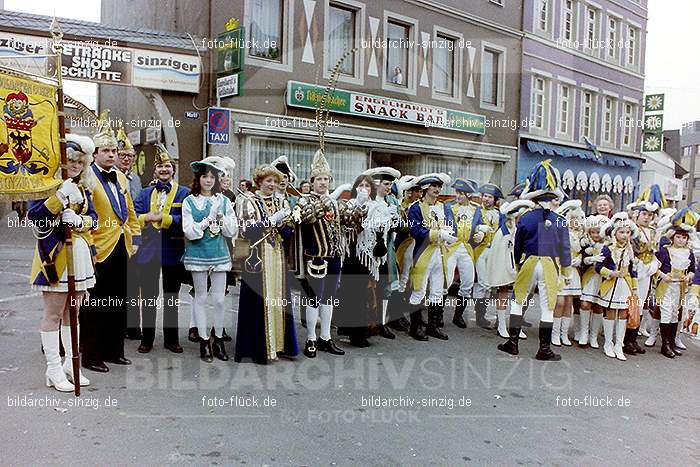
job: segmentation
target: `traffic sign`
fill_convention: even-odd
[[[208,144],[229,144],[230,140],[230,109],[216,108],[213,107],[208,109],[208,119],[207,140]]]

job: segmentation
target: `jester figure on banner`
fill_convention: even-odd
[[[34,199],[49,195],[60,185],[61,181],[55,177],[60,164],[60,155],[58,121],[56,101],[57,87],[53,85],[32,81],[14,72],[0,70],[0,104],[2,108],[0,119],[0,191],[5,199],[20,200]]]

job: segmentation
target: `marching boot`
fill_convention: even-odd
[[[410,324],[409,335],[416,340],[421,341],[427,341],[428,339],[425,333],[425,329],[423,325],[421,316],[422,312],[422,307],[418,306],[417,305],[417,309],[413,311],[410,315]]]
[[[519,335],[521,331],[522,319],[522,315],[510,315],[510,325],[508,331],[509,336],[507,341],[503,343],[498,345],[497,348],[502,351],[508,353],[512,355],[518,355],[519,353],[518,345]]]
[[[200,358],[204,361],[208,363],[214,362],[213,361],[211,341],[208,337],[208,339],[200,339],[199,343],[200,345]]]
[[[561,328],[562,318],[560,317],[553,318],[551,337],[551,344],[558,347],[561,346]]]
[[[600,348],[598,341],[600,330],[603,325],[604,321],[602,313],[591,313],[591,324],[590,335],[589,339],[590,347],[596,349]]]
[[[350,328],[348,333],[349,337],[350,344],[356,347],[363,348],[370,347],[370,343],[367,338],[367,332],[365,328]]]
[[[463,317],[463,314],[466,306],[466,302],[464,297],[459,297],[457,303],[455,307],[454,314],[452,321],[454,325],[463,329],[468,327]]]
[[[62,340],[66,343],[65,348],[65,360],[63,366],[64,374],[65,372],[67,378],[71,383],[76,384],[73,376],[72,357],[73,357],[71,341],[71,333],[70,326],[61,326],[61,331]],[[79,369],[79,386],[89,386],[90,382],[89,379],[82,375],[82,373]],[[79,336],[79,329],[78,334]]]
[[[646,340],[644,344],[645,347],[654,347],[660,332],[660,321],[656,319],[652,319],[649,325],[649,336]]]
[[[41,338],[47,365],[45,376],[46,387],[52,387],[61,392],[71,392],[75,389],[73,384],[68,381],[61,365],[59,350],[59,331],[41,332]]]
[[[309,358],[315,358],[317,354],[316,343],[314,340],[307,340],[306,344],[305,345],[304,354]]]
[[[623,346],[622,349],[625,354],[636,355],[637,353],[632,342],[636,337],[637,333],[637,329],[626,329],[624,336]]]
[[[441,340],[448,340],[448,336],[443,332],[439,326],[440,316],[440,309],[438,305],[430,305],[428,308],[428,319],[427,334],[428,336],[437,338]]]
[[[650,335],[648,328],[650,323],[652,319],[649,311],[645,309],[642,312],[642,317],[640,326],[638,330],[638,334],[645,337],[649,337]]]
[[[661,336],[662,345],[661,348],[661,354],[668,358],[675,358],[675,354],[669,344],[668,331],[669,327],[669,323],[659,323],[659,332]]]
[[[639,330],[638,329],[634,329],[632,335],[631,333],[630,342],[631,346],[633,347],[636,354],[644,354],[647,352],[641,347],[640,347],[637,341],[637,338]]]
[[[675,331],[674,346],[674,351],[676,350],[675,349],[682,350],[687,350],[687,348],[683,343],[681,339],[681,328],[680,323],[675,323]]]
[[[561,317],[561,341],[562,345],[567,346],[573,346],[569,338],[568,333],[570,325],[572,318],[570,317]]]
[[[676,345],[676,341],[678,338],[677,334],[679,325],[678,321],[675,323],[670,323],[669,326],[668,336],[669,344],[668,344],[671,349],[676,356],[682,356],[682,352],[680,352],[681,349]]]
[[[616,331],[615,340],[614,352],[615,356],[618,360],[625,361],[627,360],[622,347],[623,341],[627,330],[626,326],[627,324],[627,320],[618,319],[616,322],[615,331]]]
[[[228,361],[229,357],[226,351],[225,345],[225,341],[223,337],[220,338],[215,336],[213,339],[213,343],[212,348],[213,352],[213,356],[220,360],[224,361]]]
[[[553,352],[550,347],[551,337],[551,327],[548,326],[552,323],[549,323],[540,322],[539,335],[539,349],[537,353],[535,358],[538,360],[549,361],[557,361],[561,360],[561,356]]]
[[[395,339],[396,335],[392,332],[389,329],[387,325],[380,325],[378,326],[378,330],[379,336],[380,336],[387,339]]]
[[[606,356],[612,358],[616,357],[614,350],[613,336],[615,324],[615,320],[603,319],[604,338],[605,338],[603,349]]]
[[[479,327],[489,330],[493,329],[493,323],[486,319],[485,317],[487,310],[487,306],[486,299],[480,298],[475,300],[475,312],[476,322]]]
[[[344,355],[345,351],[336,346],[332,339],[325,340],[319,337],[318,342],[318,350],[324,351],[330,353],[334,355]]]
[[[580,327],[578,343],[580,347],[587,347],[589,340],[589,327],[591,314],[590,310],[581,310],[579,319]]]
[[[436,326],[440,328],[444,328],[444,317],[443,319],[444,311],[444,306],[442,305],[435,305],[436,309]]]
[[[580,339],[581,326],[580,323],[580,315],[574,314],[572,316],[574,327],[574,341],[578,342]]]
[[[232,337],[229,335],[227,333],[225,328],[223,328],[222,337],[223,341],[226,342],[230,342],[232,341]]]
[[[195,325],[195,327],[190,327],[188,333],[188,340],[191,342],[198,342],[200,341],[200,337],[198,333],[198,329]]]
[[[507,329],[506,321],[507,309],[497,309],[497,331],[499,336],[503,338],[508,339],[509,337],[509,333]]]

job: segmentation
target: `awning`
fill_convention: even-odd
[[[623,158],[622,156],[617,156],[601,152],[600,158],[596,157],[593,151],[589,150],[564,146],[528,140],[526,144],[529,151],[533,153],[538,153],[547,156],[560,156],[566,158],[577,158],[590,161],[602,165],[617,167],[629,167],[636,166]]]

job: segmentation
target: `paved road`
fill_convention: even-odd
[[[536,331],[523,343],[521,357],[511,357],[496,351],[498,337],[471,324],[466,332],[447,324],[450,341],[418,343],[403,335],[393,341],[377,338],[369,349],[349,349],[345,358],[322,354],[315,360],[280,361],[265,367],[230,362],[200,363],[197,346],[182,338],[186,353],[177,356],[157,347],[146,358],[136,352],[137,342],[127,341],[127,355],[135,363],[129,367],[113,367],[109,374],[87,373],[93,383],[79,400],[43,387],[44,366],[37,329],[41,311],[41,299],[26,286],[34,241],[27,229],[9,228],[5,219],[0,227],[0,415],[5,427],[0,431],[3,465],[108,464],[429,465],[533,465],[699,465],[700,421],[698,402],[700,350],[696,344],[682,357],[669,362],[656,351],[621,362],[606,358],[600,351],[563,348],[563,361],[543,363],[534,360]],[[185,328],[190,306],[185,303],[180,324]],[[44,407],[26,407],[30,402]]]

